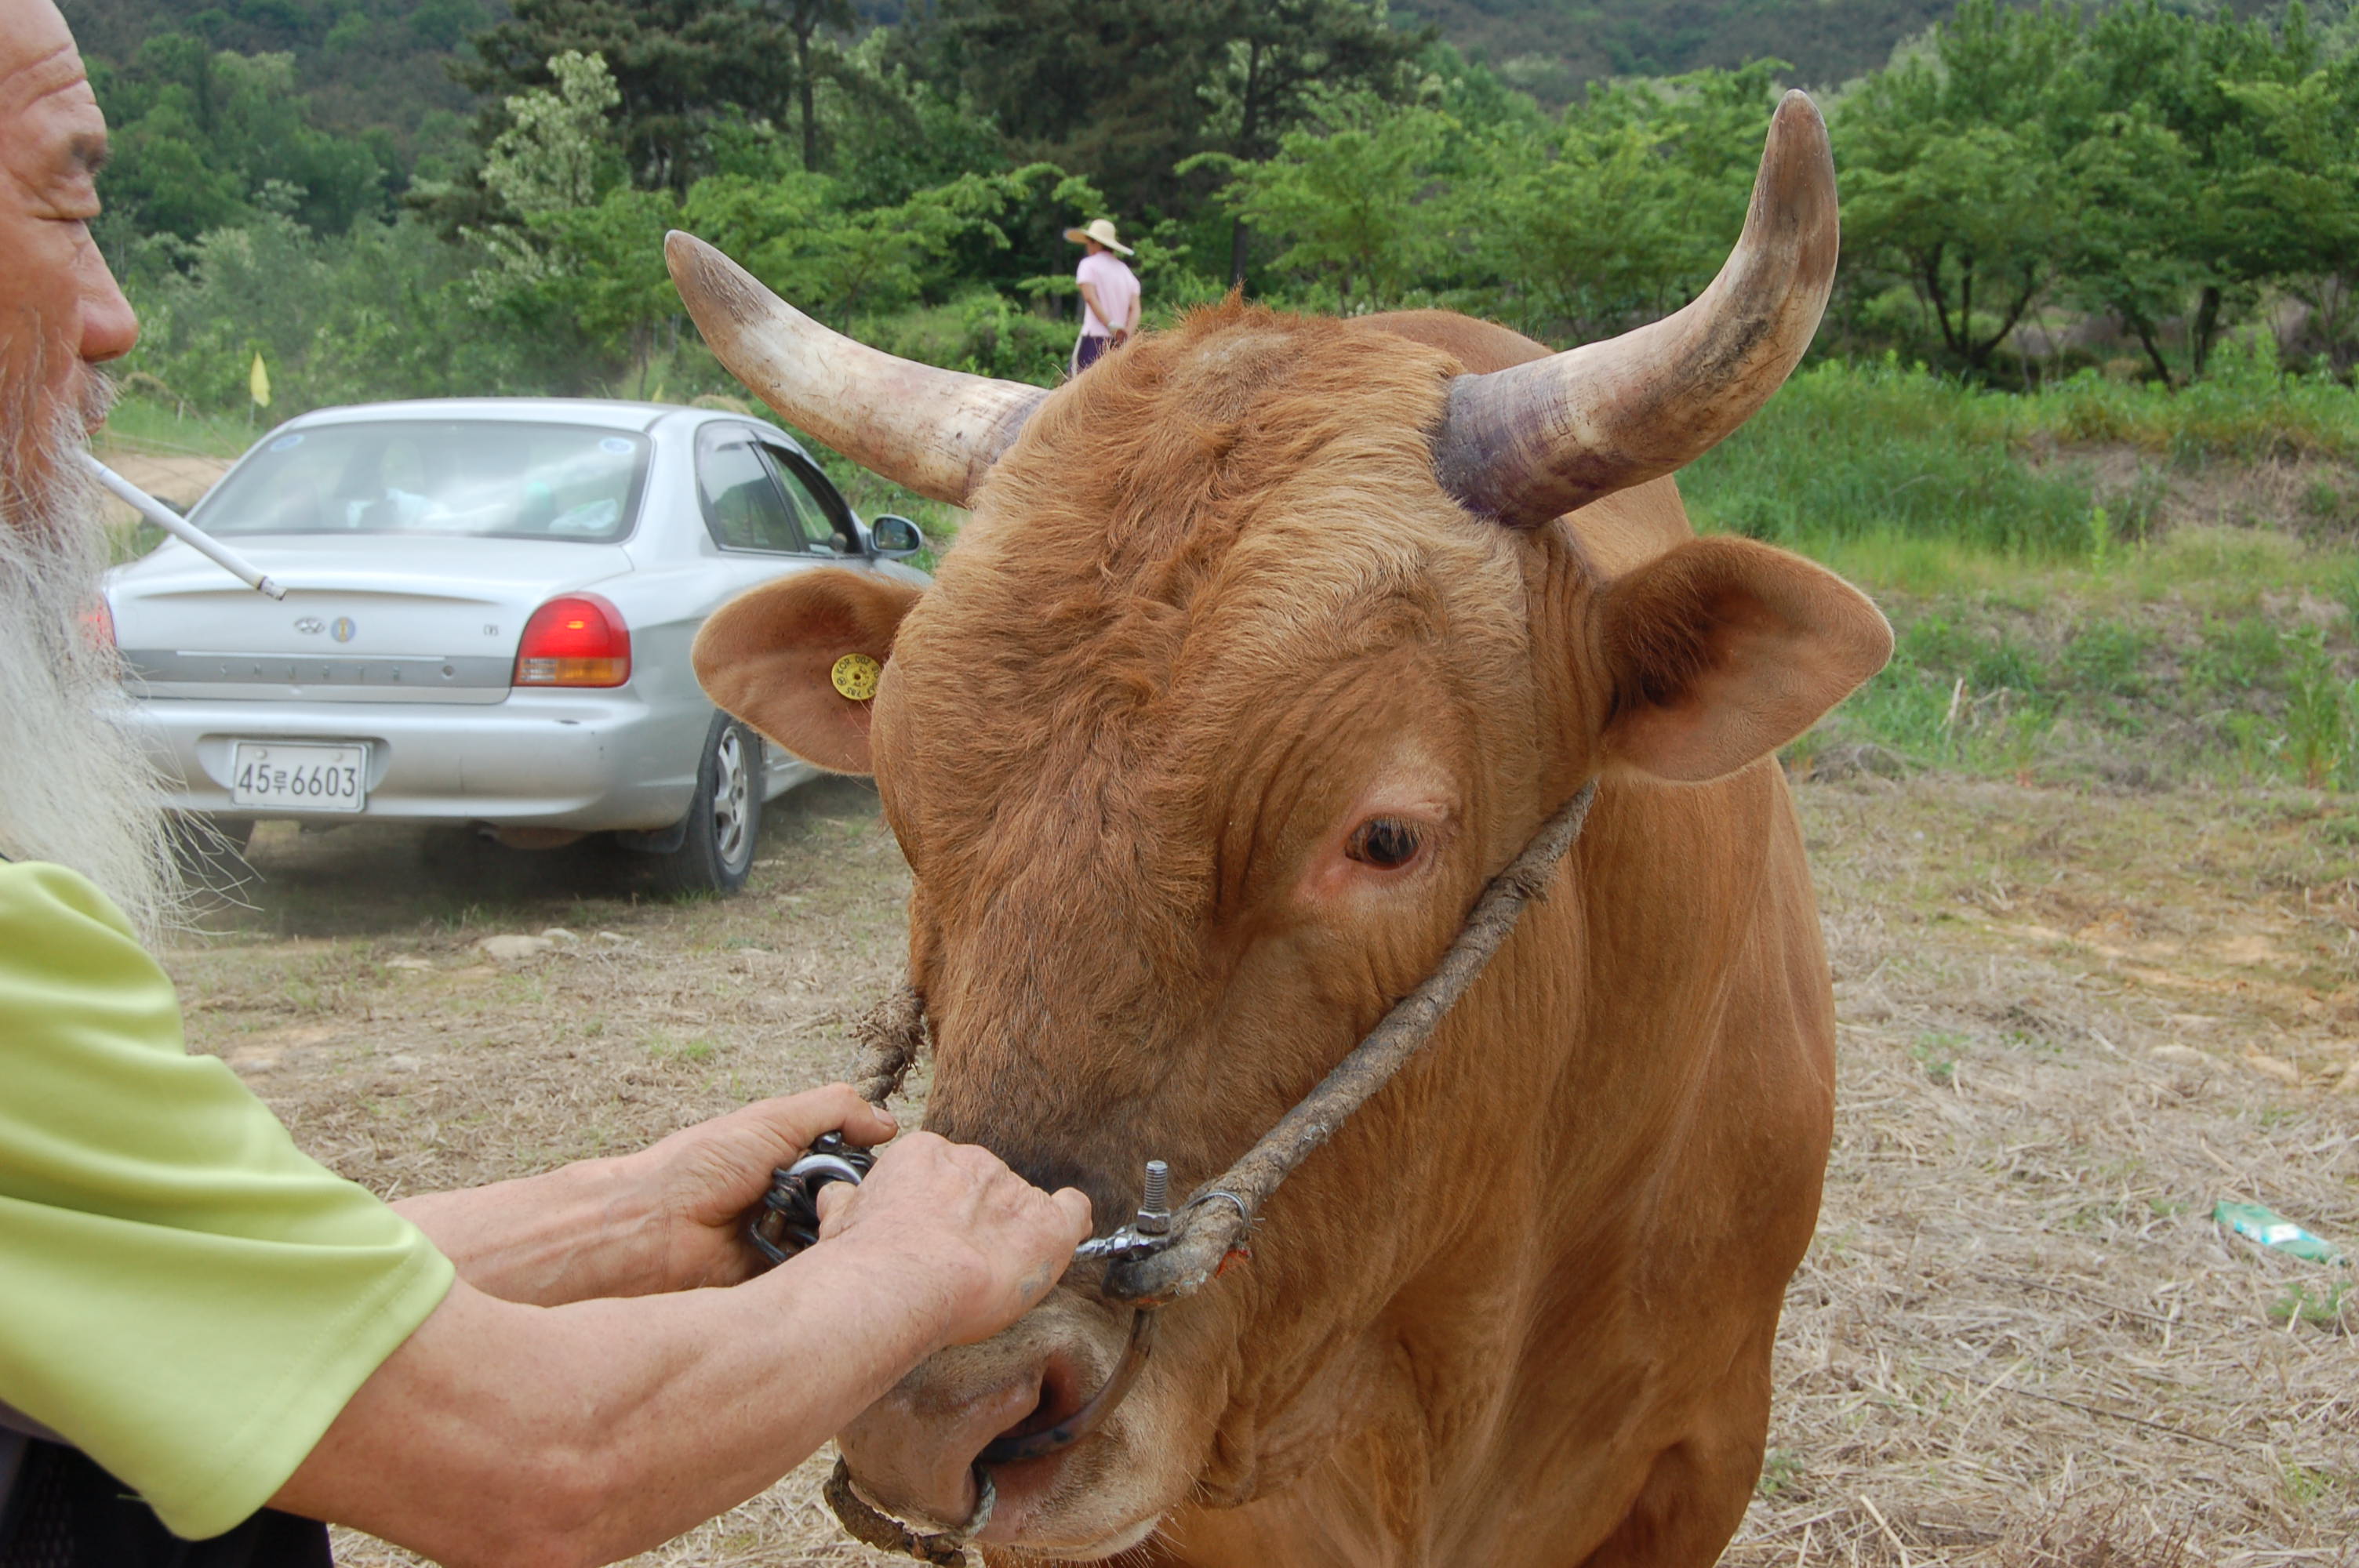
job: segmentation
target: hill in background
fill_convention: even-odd
[[[297,81],[311,103],[314,121],[324,129],[353,135],[376,130],[389,132],[406,168],[421,129],[435,114],[472,115],[474,96],[451,78],[444,62],[473,34],[506,14],[503,0],[59,0],[86,57],[118,68],[130,65],[149,38],[176,31],[201,38],[213,48],[245,53],[288,53],[295,58]]]
[[[1804,85],[1833,85],[1885,62],[1896,44],[1943,18],[1955,7],[1955,0],[1397,0],[1395,16],[1432,22],[1462,52],[1489,63],[1512,83],[1554,106],[1569,100],[1589,81],[1610,76],[1671,74],[1708,66],[1730,67],[1767,56],[1790,61]]]
[[[1733,68],[1751,59],[1774,57],[1795,66],[1795,85],[1829,89],[1886,63],[1897,45],[1951,15],[1956,0],[1394,0],[1395,18],[1434,23],[1450,42],[1553,108],[1571,100],[1584,83],[1604,77],[1668,75],[1707,67]],[[2276,0],[2227,0],[2220,8],[2243,17],[2268,8]]]
[[[1611,75],[1661,74],[1769,56],[1792,61],[1802,82],[1830,85],[1883,62],[1897,41],[1949,14],[1956,0],[1396,0],[1397,21],[1435,23],[1446,39],[1552,106],[1569,101],[1587,81]],[[444,63],[473,34],[506,14],[502,0],[60,0],[86,53],[118,67],[131,62],[147,38],[172,30],[197,34],[219,49],[289,52],[321,126],[351,135],[383,127],[407,150],[432,112],[468,114],[473,96],[451,80]],[[892,0],[868,0],[855,7],[868,21],[896,23],[924,7]]]

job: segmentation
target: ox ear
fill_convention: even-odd
[[[1609,758],[1662,780],[1701,783],[1733,773],[1791,741],[1886,664],[1893,646],[1890,626],[1868,599],[1833,574],[1795,555],[1737,537],[1690,539],[1604,587],[1598,600],[1603,650],[1614,694],[1603,739]]]
[[[871,702],[842,695],[832,675],[846,655],[865,655],[872,674],[887,661],[901,619],[920,596],[918,589],[837,568],[795,574],[756,589],[731,600],[706,621],[693,644],[693,665],[701,685],[717,705],[815,766],[839,773],[868,775],[873,770],[870,747]]]

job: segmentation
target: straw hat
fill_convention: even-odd
[[[1071,242],[1093,241],[1116,254],[1126,256],[1134,254],[1132,249],[1119,243],[1114,224],[1109,219],[1100,218],[1081,228],[1068,228],[1062,237]]]

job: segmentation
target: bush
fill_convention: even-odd
[[[350,233],[322,239],[284,216],[266,215],[243,227],[210,232],[190,245],[151,240],[125,269],[125,287],[143,322],[140,344],[121,367],[126,377],[143,374],[197,409],[231,412],[247,407],[249,373],[258,352],[269,371],[274,417],[328,405],[418,396],[535,392],[565,385],[582,373],[560,344],[528,337],[473,305],[468,287],[477,254],[442,242],[415,221],[358,223]]]
[[[2076,557],[2089,549],[2092,488],[2085,477],[2034,473],[2015,452],[2009,399],[1887,361],[1866,365],[1825,362],[1797,374],[1758,416],[1680,475],[1682,488],[1700,524],[1794,547],[1886,535],[1944,540],[2011,556]]]
[[[2042,434],[2069,442],[2122,442],[2185,460],[2220,456],[2247,460],[2306,454],[2346,458],[2359,456],[2359,394],[2323,373],[2287,375],[2277,366],[2275,336],[2264,331],[2226,341],[2212,354],[2207,375],[2174,395],[2153,384],[2125,384],[2086,369],[2049,389],[2022,395],[2013,416],[2019,435]]]

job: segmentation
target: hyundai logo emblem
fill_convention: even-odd
[[[339,617],[332,624],[330,630],[332,639],[340,643],[352,642],[357,629],[353,620],[348,617]]]
[[[294,628],[299,633],[308,635],[316,635],[326,630],[326,623],[317,616],[304,616],[294,622]]]

